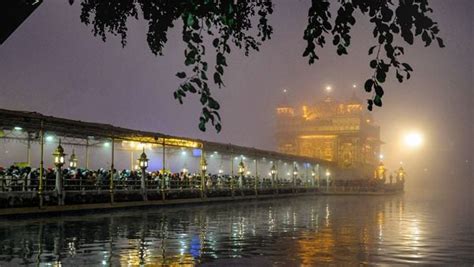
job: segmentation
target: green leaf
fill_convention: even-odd
[[[377,95],[374,97],[374,101],[373,102],[376,106],[381,107],[382,107],[382,103],[381,96]]]
[[[198,127],[199,127],[199,129],[203,132],[205,132],[206,131],[205,122],[201,120]]]
[[[368,55],[372,55],[373,52],[376,47],[377,46],[373,46],[369,48]]]
[[[367,104],[368,102],[368,107],[367,107],[369,111],[372,111],[373,107],[373,100],[369,99],[368,98]]]
[[[208,100],[208,104],[209,108],[216,110],[219,110],[220,108],[220,104],[211,97],[209,97]]]
[[[200,89],[202,87],[202,83],[200,79],[196,77],[196,78],[191,79],[191,82],[195,83]]]
[[[201,94],[200,101],[202,105],[205,105],[207,103],[208,99],[208,95],[204,94]]]
[[[191,65],[195,63],[195,59],[194,58],[189,56],[189,53],[185,60],[185,65],[187,66]]]
[[[196,93],[197,91],[195,87],[190,83],[188,83],[185,84],[187,89],[190,93]]]
[[[221,86],[222,82],[221,77],[220,79],[220,74],[216,72],[214,74],[214,83],[219,85],[219,87]]]
[[[383,89],[379,84],[375,84],[375,92],[377,96],[382,97],[384,93]]]
[[[194,15],[192,13],[188,13],[186,23],[187,26],[190,27],[194,24],[195,20]]]
[[[219,39],[217,38],[216,37],[213,41],[213,46],[217,48],[219,44]]]
[[[201,79],[205,80],[209,80],[208,79],[206,75],[206,72],[205,71],[201,71]]]
[[[365,82],[364,87],[366,92],[371,92],[373,84],[374,84],[374,81],[371,79],[369,79]]]
[[[224,71],[222,66],[218,65],[216,67],[217,73],[218,71],[220,75],[224,75],[223,74]]]
[[[370,67],[374,69],[377,67],[377,62],[374,58],[374,60],[371,60],[370,63]]]
[[[443,41],[440,37],[436,37],[438,44],[440,48],[444,48],[445,46]]]
[[[410,65],[406,63],[402,63],[403,67],[404,65],[405,70],[409,71],[413,71],[413,70]]]
[[[177,77],[182,79],[186,77],[186,73],[184,72],[178,72],[176,75]]]
[[[397,81],[398,80],[401,84],[403,81],[403,77],[398,71],[397,69],[396,74]]]
[[[216,59],[217,65],[222,65],[227,66],[225,57],[222,53],[218,52],[220,53],[217,53]]]
[[[376,74],[376,78],[379,83],[384,83],[386,79],[386,75],[384,71],[383,73],[383,71],[379,69]]]

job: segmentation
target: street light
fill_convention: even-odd
[[[243,175],[245,171],[245,166],[243,160],[242,162],[242,158],[241,161],[239,163],[238,169],[239,175]]]
[[[277,173],[277,170],[275,165],[273,162],[270,172],[272,178],[271,180],[271,184],[272,188],[274,187],[274,183],[275,177]]]
[[[62,177],[62,173],[61,169],[65,162],[65,157],[66,155],[62,146],[61,145],[61,140],[59,140],[59,143],[57,147],[53,153],[54,160],[54,164],[56,167],[56,177],[55,184],[57,195],[58,201],[58,205],[63,205],[64,203],[63,184]]]
[[[61,145],[61,141],[59,141],[59,145],[58,146],[53,153],[54,160],[54,164],[57,168],[61,168],[64,164],[65,163],[65,159],[66,153],[65,155],[64,150],[62,146]]]
[[[143,151],[139,158],[138,163],[139,163],[139,167],[143,170],[147,168],[148,166],[148,161],[149,161],[145,152],[145,148],[143,146]]]
[[[242,188],[243,184],[243,178],[245,170],[245,166],[243,161],[241,157],[241,160],[238,166],[239,180],[239,188]]]
[[[205,183],[205,179],[207,168],[207,162],[204,156],[202,155],[200,163],[201,169],[201,197],[204,197],[205,193],[206,186]]]
[[[409,132],[411,133],[407,133],[404,137],[404,142],[406,146],[413,149],[417,148],[421,146],[423,142],[423,137],[421,133],[417,132]]]
[[[296,164],[294,164],[293,173],[293,186],[296,186],[296,180],[298,173],[298,169]]]
[[[149,160],[145,152],[145,148],[143,145],[143,151],[140,156],[138,160],[138,164],[141,169],[141,191],[143,199],[143,200],[147,200],[146,183],[146,169],[148,166],[148,162]]]
[[[200,165],[201,163],[201,170],[205,173],[207,170],[207,162],[205,158],[202,158]]]
[[[385,169],[384,164],[381,160],[376,170],[376,177],[375,177],[379,182],[383,182],[384,183],[386,179],[386,167]]]
[[[405,179],[406,172],[405,172],[403,167],[401,165],[397,172],[397,183],[400,182],[402,182],[403,183]]]
[[[75,169],[77,168],[78,158],[76,157],[74,149],[73,150],[69,160],[69,165],[70,169]]]
[[[311,174],[312,178],[312,186],[314,187],[316,175],[316,171],[314,166],[313,165]]]

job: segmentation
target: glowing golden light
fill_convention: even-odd
[[[332,87],[330,86],[326,86],[326,88],[325,88],[327,92],[331,92],[332,91]]]
[[[418,132],[412,132],[405,135],[404,140],[405,145],[409,147],[410,148],[417,148],[421,146],[423,142],[423,136]]]

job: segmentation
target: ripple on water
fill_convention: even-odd
[[[314,265],[319,263],[354,264],[383,263],[388,264],[474,264],[474,234],[472,219],[467,216],[447,216],[434,205],[418,200],[413,200],[405,196],[386,197],[302,197],[293,199],[267,200],[252,202],[218,204],[186,207],[158,208],[43,218],[32,220],[9,220],[0,222],[0,266],[64,264],[83,266],[133,266],[142,264],[159,265],[193,265],[198,263],[209,266],[236,265],[263,266],[273,266]]]

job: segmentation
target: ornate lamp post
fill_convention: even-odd
[[[399,182],[404,183],[405,178],[406,174],[406,172],[405,172],[403,167],[401,165],[399,169],[398,168],[397,177],[397,183]]]
[[[271,176],[271,186],[273,190],[274,187],[274,183],[275,177],[277,173],[277,170],[275,164],[273,164],[271,168],[271,172],[270,170]]]
[[[70,169],[74,170],[75,169],[77,168],[78,159],[76,155],[75,154],[74,148],[73,150],[69,160],[69,165]]]
[[[58,204],[60,205],[64,205],[64,193],[63,186],[62,171],[61,169],[65,162],[65,157],[66,155],[62,146],[61,145],[61,140],[59,140],[59,142],[58,146],[53,153],[54,164],[56,167],[56,178],[55,189],[57,193],[58,200]]]
[[[376,174],[377,182],[384,183],[385,183],[386,177],[386,170],[382,161],[380,161],[378,168],[377,166]]]
[[[207,170],[207,162],[204,156],[203,157],[202,155],[200,164],[201,170],[201,196],[204,197],[205,195],[206,187],[205,178]]]
[[[140,156],[138,160],[138,164],[140,169],[141,169],[141,192],[143,199],[143,200],[147,200],[146,183],[146,170],[148,166],[148,162],[149,160],[145,152],[145,148],[143,146],[143,151]]]
[[[242,158],[238,166],[239,180],[239,188],[242,188],[243,184],[243,178],[245,170],[245,166],[243,161]]]
[[[298,169],[296,163],[294,164],[293,173],[293,187],[296,187],[296,181],[298,173]]]

